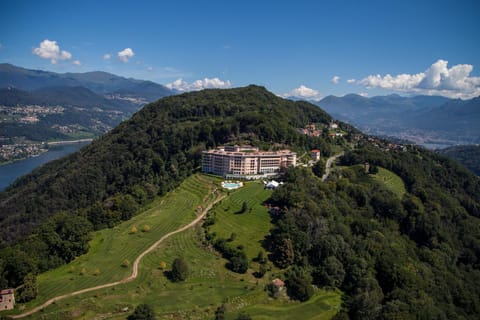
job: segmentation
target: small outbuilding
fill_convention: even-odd
[[[10,310],[14,309],[15,303],[14,293],[14,289],[5,289],[0,291],[0,311],[5,310]]]
[[[313,161],[319,161],[321,156],[321,154],[320,150],[316,149],[310,151],[310,155]]]
[[[278,288],[280,289],[285,287],[285,283],[281,279],[277,278],[273,280],[272,279],[272,284],[273,284]]]

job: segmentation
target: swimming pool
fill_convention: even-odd
[[[222,187],[227,189],[231,190],[239,188],[243,186],[243,183],[239,182],[222,182]]]

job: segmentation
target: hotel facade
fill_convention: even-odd
[[[296,153],[289,150],[269,151],[259,151],[259,148],[248,146],[224,146],[211,150],[203,151],[202,156],[202,172],[223,176],[227,178],[259,179],[258,178],[275,176],[279,174],[280,169],[296,165]]]

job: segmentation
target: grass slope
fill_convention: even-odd
[[[228,239],[232,233],[236,234],[236,239],[230,243],[233,248],[239,245],[244,245],[244,250],[250,260],[256,257],[262,249],[261,242],[269,232],[272,227],[268,210],[263,204],[270,196],[272,192],[271,190],[265,190],[263,183],[257,181],[255,182],[247,182],[244,187],[232,192],[230,196],[217,206],[213,212],[216,218],[216,222],[211,228],[211,232],[215,232],[219,238],[223,238]],[[248,208],[245,213],[240,213],[244,200]]]
[[[376,181],[384,184],[388,190],[392,191],[395,194],[401,199],[406,192],[405,185],[403,181],[399,176],[392,172],[384,168],[378,167],[378,173],[372,175]]]
[[[33,306],[56,296],[73,291],[123,279],[131,273],[131,265],[137,256],[146,249],[163,235],[184,225],[194,219],[196,209],[209,194],[212,185],[212,179],[197,175],[189,178],[178,188],[166,196],[155,201],[139,215],[111,229],[106,229],[96,232],[90,244],[90,249],[88,253],[61,267],[42,274],[38,276],[39,290],[38,298],[27,305]],[[141,231],[146,224],[151,228],[147,233]],[[130,267],[123,267],[122,264],[127,259],[130,263]],[[134,226],[139,230],[134,234],[130,232]]]
[[[261,279],[254,278],[252,268],[245,274],[234,273],[225,268],[226,261],[213,249],[203,244],[203,228],[198,225],[168,239],[141,261],[138,278],[132,282],[62,300],[33,315],[28,319],[125,319],[139,303],[147,303],[153,306],[159,319],[212,319],[217,308],[225,302],[227,319],[234,319],[240,311],[245,310],[256,319],[330,319],[339,309],[341,302],[339,292],[318,290],[313,298],[305,303],[293,302],[284,297],[274,300],[270,299],[264,290],[265,285],[276,275],[269,272]],[[125,257],[133,261],[135,256],[151,243],[165,232],[194,218],[194,210],[209,193],[213,183],[220,184],[218,179],[197,175],[190,178],[177,189],[159,200],[132,220],[115,228],[98,232],[92,241],[92,250],[86,255],[76,260],[67,266],[45,274],[40,277],[41,298],[36,300],[37,305],[45,299],[59,294],[124,277],[131,272],[129,268],[119,266]],[[270,219],[267,211],[262,204],[272,192],[264,189],[261,183],[253,182],[236,191],[230,192],[229,196],[213,209],[217,217],[215,227],[219,235],[229,237],[233,230],[237,235],[234,244],[243,244],[249,258],[256,256],[261,247],[260,241],[270,230]],[[186,281],[174,284],[165,276],[174,259],[181,256],[189,263],[190,272]],[[68,273],[72,265],[77,270],[84,267],[92,271],[97,265],[102,271],[97,277],[89,273],[80,277],[77,271]],[[243,214],[234,214],[241,209],[243,201],[247,201],[250,210]],[[151,232],[141,233],[140,227],[145,224],[151,225]],[[134,224],[139,230],[136,234],[128,234]],[[161,267],[163,263],[167,265],[165,269]],[[152,241],[146,241],[152,235]]]

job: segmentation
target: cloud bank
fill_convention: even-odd
[[[319,91],[309,88],[304,85],[300,85],[300,87],[296,88],[289,92],[282,95],[282,97],[293,97],[301,99],[314,100],[320,100],[322,96],[321,95]]]
[[[129,58],[130,59],[135,55],[134,51],[130,48],[126,48],[123,50],[118,52],[118,57],[121,61],[125,63],[129,62]],[[105,55],[104,58],[105,60]]]
[[[423,94],[428,95],[439,95],[454,98],[469,99],[480,96],[480,77],[471,77],[470,74],[473,70],[473,66],[468,64],[463,64],[455,65],[448,69],[448,61],[444,60],[439,60],[431,65],[426,71],[415,74],[402,74],[394,76],[388,74],[384,76],[378,75],[371,75],[357,82],[367,88],[378,88],[409,93]]]
[[[52,64],[56,64],[58,60],[68,60],[72,58],[72,54],[69,52],[64,50],[60,50],[60,48],[56,41],[53,41],[46,39],[40,43],[39,47],[33,49],[33,54],[45,59],[50,59]]]
[[[205,78],[202,80],[197,80],[191,83],[189,83],[180,78],[171,83],[166,85],[167,88],[176,90],[181,92],[192,91],[196,91],[204,89],[213,88],[230,88],[232,85],[229,80],[224,81],[218,78]]]

